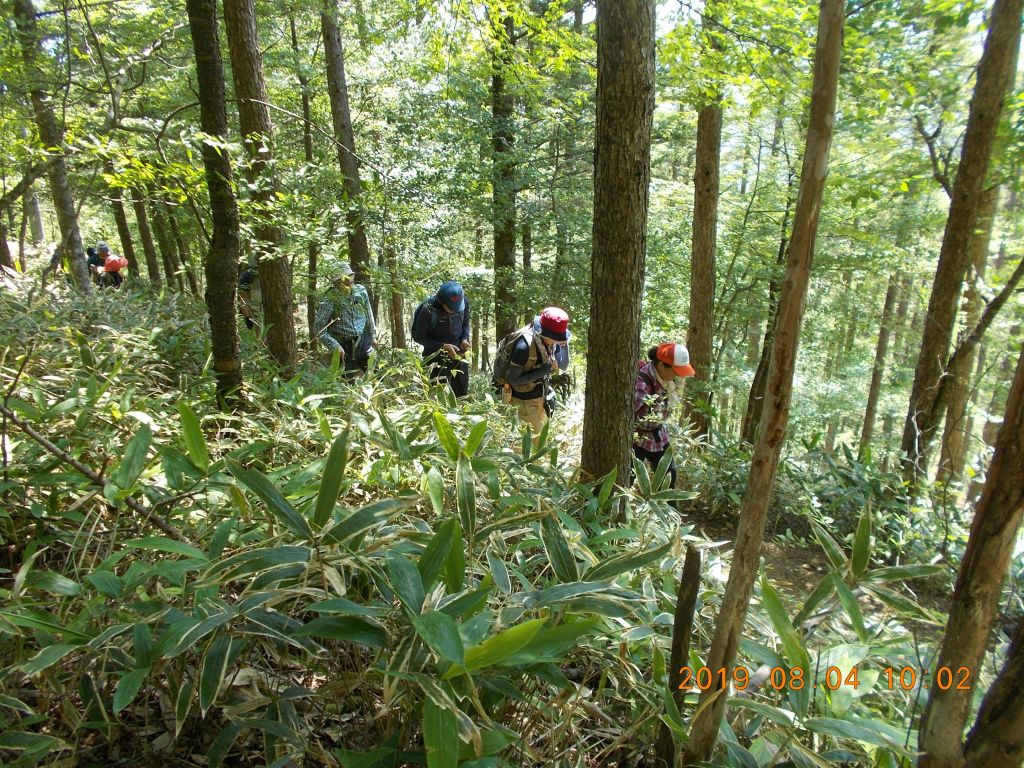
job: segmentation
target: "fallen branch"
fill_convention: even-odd
[[[65,463],[71,466],[101,488],[105,488],[110,483],[89,467],[79,461],[57,446],[19,417],[5,405],[0,405],[0,411],[6,418],[50,453]],[[126,498],[123,503],[147,522],[172,538],[185,543],[193,543],[164,519],[150,510],[134,499]]]

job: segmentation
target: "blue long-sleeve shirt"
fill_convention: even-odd
[[[465,306],[462,312],[449,313],[439,306],[435,297],[427,299],[423,308],[417,311],[412,328],[413,340],[423,347],[423,356],[427,357],[439,351],[446,344],[452,344],[459,347],[463,341],[469,341],[471,328],[469,300],[465,298]],[[437,319],[436,325],[431,329],[432,317]]]

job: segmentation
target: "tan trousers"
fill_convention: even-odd
[[[524,400],[514,397],[510,400],[512,405],[516,406],[518,415],[521,421],[530,425],[534,438],[534,443],[536,446],[540,434],[544,426],[548,419],[544,407],[544,399],[542,397]]]

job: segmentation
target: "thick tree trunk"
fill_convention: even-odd
[[[267,348],[285,376],[290,376],[295,366],[296,346],[290,263],[281,249],[282,234],[275,220],[277,191],[272,140],[273,127],[270,116],[257,28],[254,0],[224,0],[224,17],[229,46],[241,131],[248,153],[247,176],[255,191],[252,196],[257,217],[253,227]]]
[[[236,308],[236,291],[240,250],[238,209],[232,186],[232,170],[229,155],[216,146],[204,141],[202,152],[211,207],[213,235],[209,252],[205,260],[206,289],[205,297],[210,320],[214,375],[216,379],[218,401],[222,407],[239,405],[242,380]],[[227,140],[227,119],[223,70],[217,31],[216,0],[186,0],[197,71],[202,130],[221,142]]]
[[[749,477],[736,532],[733,560],[706,666],[726,670],[727,680],[733,667],[757,571],[766,515],[788,422],[794,372],[832,139],[844,21],[844,0],[823,0],[820,7],[808,130],[792,236],[789,247],[766,389],[766,401],[752,458]],[[702,692],[685,751],[685,764],[690,765],[710,759],[727,701],[728,691],[715,686]]]
[[[513,332],[517,327],[515,270],[516,188],[516,164],[513,147],[514,139],[513,113],[514,103],[513,95],[508,91],[507,75],[512,63],[514,40],[514,24],[511,17],[505,16],[494,29],[495,49],[492,58],[491,94],[493,163],[492,170],[492,205],[496,338],[501,339]]]
[[[711,400],[712,358],[716,280],[717,220],[719,189],[719,172],[722,126],[722,111],[720,99],[716,96],[700,110],[697,123],[692,235],[689,319],[687,346],[695,375],[686,388],[686,417],[698,437],[708,436],[711,425]],[[708,2],[705,11],[705,30],[710,22],[708,14],[715,13]],[[712,41],[712,48],[719,47]]]
[[[50,190],[61,234],[61,247],[69,263],[77,287],[86,294],[91,293],[92,287],[85,256],[73,194],[62,149],[63,143],[63,132],[58,126],[53,109],[50,94],[43,88],[46,79],[37,62],[39,40],[37,34],[34,8],[31,0],[14,0],[13,9],[15,22],[20,40],[22,56],[31,80],[31,99],[40,142],[47,151],[56,150],[48,156],[48,177]]]
[[[947,373],[953,378],[945,418],[945,422],[936,481],[944,485],[960,481],[965,462],[967,442],[970,434],[967,424],[967,405],[970,392],[970,376],[977,355],[973,352],[962,356],[955,369]],[[979,282],[984,279],[990,242],[997,206],[998,188],[992,187],[984,191],[979,205],[977,230],[969,241],[970,252],[968,256],[973,277],[967,283],[964,313],[965,317],[964,328],[958,340],[958,344],[963,342],[980,320],[983,304],[979,290]]]
[[[1011,646],[1005,665],[983,700],[975,724],[968,737],[965,749],[966,768],[1017,768],[1024,764],[1024,622],[1021,622]]]
[[[336,0],[327,0],[326,10],[321,13],[321,24],[324,41],[328,86],[335,143],[337,147],[339,165],[344,178],[344,189],[347,200],[342,203],[347,216],[349,258],[357,280],[365,286],[372,300],[373,292],[370,277],[370,260],[368,243],[360,207],[362,190],[358,157],[355,150],[354,137],[344,65],[344,49],[336,19],[337,13]]]
[[[859,446],[859,454],[863,459],[872,440],[877,410],[885,368],[885,363],[887,355],[897,288],[894,277],[890,277],[885,297],[869,391]]]
[[[929,304],[901,445],[904,456],[904,478],[913,485],[925,470],[924,460],[937,425],[926,425],[925,420],[934,402],[951,341],[961,283],[966,272],[969,242],[977,221],[977,213],[998,125],[1013,73],[1020,41],[1022,0],[995,0],[989,19],[989,30],[978,70],[950,207]]]
[[[955,586],[944,639],[935,667],[966,668],[974,675],[979,670],[993,624],[998,613],[1000,592],[1014,548],[1024,509],[1024,351],[1022,347],[983,492],[976,508],[974,520]],[[923,755],[918,763],[923,768],[960,768],[965,762],[962,736],[971,705],[973,690],[961,690],[955,685],[947,691],[933,685],[921,722],[919,744]],[[979,714],[980,734],[991,735],[992,724],[1000,721],[1000,713],[988,710],[983,721]],[[989,748],[989,759],[1003,747],[983,744],[975,738],[976,757]],[[1015,714],[1005,720],[1021,722],[1020,679],[1018,675]],[[1021,748],[1021,730],[1007,734],[1003,738],[1015,740],[1018,753]],[[1009,763],[980,761],[979,765],[1013,765]]]
[[[640,311],[645,268],[646,230],[649,199],[650,147],[655,85],[655,0],[597,0],[597,79],[592,278],[581,470],[595,478],[617,469],[619,483],[628,483],[632,452],[633,413],[632,401],[639,350]]]
[[[147,272],[150,282],[159,290],[163,285],[160,271],[160,267],[143,195],[138,188],[132,187],[131,192],[132,204],[136,219],[147,268]]]

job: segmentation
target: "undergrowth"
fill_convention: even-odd
[[[664,722],[681,745],[700,685],[701,652],[708,647],[730,558],[683,524],[673,505],[694,495],[664,487],[664,469],[652,478],[640,465],[634,490],[577,482],[565,441],[548,434],[538,451],[478,385],[468,402],[457,404],[429,388],[415,354],[385,349],[364,378],[354,380],[310,357],[292,380],[275,379],[255,336],[244,335],[246,406],[232,416],[214,410],[204,310],[186,297],[123,293],[83,299],[56,289],[37,297],[0,295],[5,400],[0,573],[0,761],[26,767],[67,758],[70,764],[286,765],[579,766],[650,764],[658,730]],[[885,511],[849,496],[861,479],[843,475],[845,487],[805,519],[807,539],[824,552],[830,566],[810,595],[785,595],[762,578],[748,619],[736,687],[715,764],[734,766],[910,765],[923,678],[903,690],[900,670],[925,670],[935,650],[908,631],[908,621],[936,625],[943,618],[906,596],[901,583],[941,572],[941,566],[872,564],[872,552],[891,537]],[[694,677],[681,713],[667,691],[666,662],[683,548],[699,547],[705,556],[691,663]],[[741,451],[686,458],[691,471],[701,461],[705,502],[742,485]],[[29,436],[13,420],[26,423],[98,477],[90,478]],[[808,495],[814,479],[793,470],[784,482]],[[570,413],[556,420],[559,429],[572,431]],[[887,685],[886,667],[897,670],[896,687]]]

